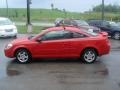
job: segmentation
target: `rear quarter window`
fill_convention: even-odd
[[[73,33],[73,38],[83,38],[88,36],[85,35],[80,33],[74,32]]]
[[[97,36],[98,34],[97,33],[86,30],[83,31],[89,35],[93,36]]]

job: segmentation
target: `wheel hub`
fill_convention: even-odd
[[[28,59],[28,54],[25,52],[19,52],[17,56],[18,60],[21,62],[26,62]]]
[[[85,53],[84,59],[88,62],[92,62],[95,58],[95,54],[91,51],[87,51],[89,52]]]

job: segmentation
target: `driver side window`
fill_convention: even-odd
[[[68,31],[63,30],[60,30],[56,31],[51,31],[47,33],[42,36],[42,40],[52,40],[65,39],[73,37],[72,36],[72,34]]]

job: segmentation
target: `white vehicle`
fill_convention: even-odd
[[[17,28],[13,22],[9,19],[8,18],[0,17],[0,37],[17,37]]]

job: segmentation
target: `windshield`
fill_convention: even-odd
[[[8,19],[4,19],[0,20],[0,25],[11,25],[13,23]]]
[[[75,23],[76,21],[79,25],[88,26],[89,26],[87,22],[83,20],[75,20]]]
[[[116,27],[120,26],[115,22],[109,22],[110,26]]]

